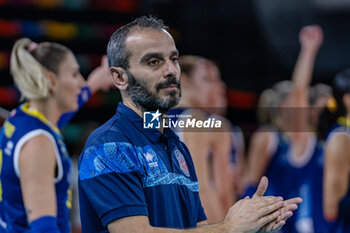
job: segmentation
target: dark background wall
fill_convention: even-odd
[[[336,71],[349,66],[350,50],[350,33],[349,29],[350,17],[350,3],[346,1],[306,0],[247,0],[243,1],[211,0],[195,0],[189,1],[183,0],[153,1],[147,2],[142,10],[146,13],[155,12],[169,24],[180,32],[180,37],[178,41],[178,47],[182,53],[194,53],[210,57],[218,61],[222,69],[223,77],[230,88],[258,92],[270,86],[275,82],[284,79],[289,79],[299,50],[298,34],[301,27],[310,24],[320,24],[325,34],[325,40],[317,59],[314,82],[323,81],[328,82]]]

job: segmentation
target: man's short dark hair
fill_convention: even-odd
[[[146,28],[158,30],[167,29],[162,20],[156,18],[151,16],[144,16],[137,18],[131,22],[117,29],[110,38],[107,49],[107,54],[110,67],[114,66],[115,67],[121,67],[127,70],[129,65],[130,52],[126,50],[125,45],[125,41],[128,35],[136,29],[146,29]]]

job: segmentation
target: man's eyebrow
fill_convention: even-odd
[[[173,50],[175,51],[172,51],[171,56],[175,56],[173,55],[178,56],[179,56],[179,52],[177,50]]]
[[[142,62],[140,63],[143,63],[147,61],[151,58],[164,59],[161,53],[147,53],[149,54],[144,54],[146,55],[142,56],[140,61]]]

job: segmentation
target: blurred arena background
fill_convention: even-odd
[[[55,41],[70,47],[77,56],[83,75],[87,76],[90,71],[99,64],[101,56],[105,53],[108,39],[117,28],[136,17],[149,14],[157,16],[165,21],[176,41],[180,54],[193,54],[200,55],[213,59],[220,67],[223,79],[227,86],[227,96],[229,104],[228,118],[235,124],[240,125],[248,138],[256,126],[255,106],[260,93],[278,81],[289,79],[299,51],[298,34],[302,26],[312,24],[319,24],[324,31],[325,39],[317,58],[313,80],[314,84],[320,82],[329,83],[335,73],[350,66],[350,1],[345,0],[146,0],[0,0],[0,107],[10,110],[19,105],[19,95],[14,86],[9,71],[10,52],[16,39],[27,36],[37,42],[46,41]],[[64,130],[66,141],[72,155],[79,155],[86,138],[93,129],[113,115],[120,97],[117,90],[111,90],[106,93],[97,93]]]

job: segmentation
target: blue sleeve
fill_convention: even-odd
[[[202,221],[207,220],[207,219],[204,209],[200,203],[200,208],[198,210],[198,214],[197,223]]]
[[[138,153],[136,148],[127,143],[107,143],[85,149],[82,159],[79,165],[79,177],[81,190],[88,199],[89,202],[104,226],[113,221],[124,217],[141,215],[148,216],[148,211],[142,184],[142,176],[140,172],[140,166],[137,159]]]
[[[91,97],[92,94],[90,88],[87,86],[86,86],[82,88],[78,96],[78,109],[75,111],[66,113],[61,116],[57,124],[59,129],[62,129],[75,115],[88,101]]]
[[[111,173],[100,175],[90,179],[82,180],[81,183],[82,190],[88,198],[90,203],[93,207],[100,219],[104,227],[111,222],[118,219],[130,216],[136,216],[141,215],[148,216],[148,212],[144,194],[143,191],[141,182],[136,172],[130,172],[126,173]]]

